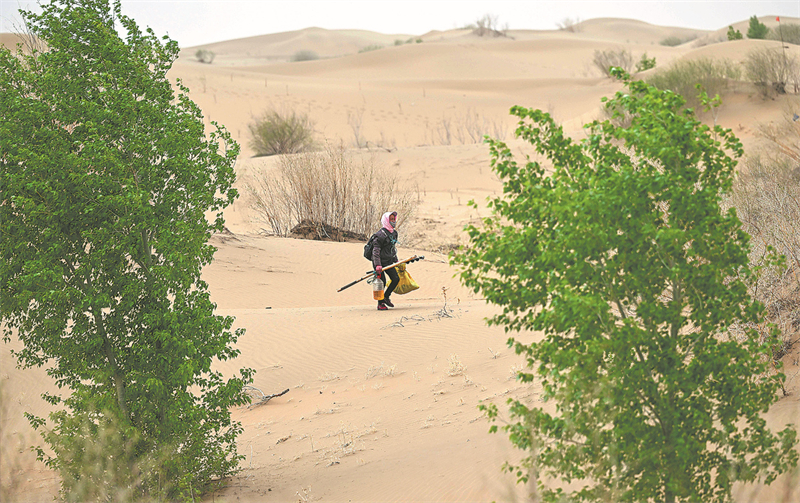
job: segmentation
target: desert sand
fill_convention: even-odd
[[[583,22],[575,32],[515,30],[500,38],[479,37],[464,29],[419,35],[388,35],[365,31],[330,31],[317,28],[185,48],[169,76],[182,79],[207,120],[224,124],[243,148],[236,166],[242,197],[226,210],[227,232],[211,239],[219,251],[203,273],[220,314],[231,315],[246,333],[239,341],[240,358],[216,366],[228,376],[247,366],[256,369],[254,386],[268,394],[290,391],[262,405],[232,411],[244,427],[238,450],[246,456],[241,473],[207,501],[525,501],[530,490],[502,471],[503,463],[521,458],[503,433],[488,434],[489,424],[477,407],[481,402],[496,402],[505,413],[508,397],[536,403],[541,389],[514,380],[524,361],[505,345],[509,334],[484,322],[499,309],[461,286],[445,253],[464,241],[463,225],[487,213],[482,201],[501,190],[501,183],[490,169],[488,147],[455,130],[479,117],[481,132],[505,139],[518,152],[526,146],[515,139],[508,109],[515,104],[548,111],[579,139],[582,125],[600,116],[600,98],[612,95],[621,85],[601,76],[591,63],[594,50],[626,47],[637,60],[645,51],[661,68],[676,60],[701,56],[740,58],[763,41],[722,42],[727,26],[715,32],[656,26],[628,19],[596,19]],[[337,294],[337,289],[371,268],[362,256],[362,244],[304,240],[272,236],[251,208],[244,186],[257,170],[275,168],[277,158],[253,158],[247,127],[254,117],[269,107],[306,112],[314,122],[317,137],[402,174],[418,190],[419,206],[415,218],[400,214],[400,257],[426,256],[408,268],[422,288],[394,299],[397,308],[379,313],[365,282]],[[1,372],[6,398],[4,429],[14,441],[37,442],[21,413],[47,414],[49,407],[38,395],[55,387],[42,369],[17,370],[8,352],[18,344],[2,344]],[[757,125],[779,119],[792,96],[766,102],[744,84],[725,99],[718,121],[735,132],[749,149],[758,146]],[[22,453],[16,473],[22,482],[21,501],[49,501],[58,490],[57,476]],[[771,487],[750,486],[736,490],[737,501],[800,501],[799,481],[782,476]],[[771,424],[800,423],[800,378],[787,383],[791,395],[781,399],[767,415]],[[217,54],[212,64],[198,63],[193,54],[201,47]],[[300,50],[318,53],[318,61],[291,62],[290,58]],[[798,375],[797,352],[785,358],[787,376]],[[658,44],[668,36],[694,39],[674,48]],[[385,44],[383,49],[358,53],[363,47]],[[537,333],[521,333],[520,340],[535,340]],[[477,210],[466,205],[471,198],[480,203]],[[413,37],[423,42],[394,45]],[[746,19],[734,27],[746,31]],[[788,49],[800,57],[800,46]]]

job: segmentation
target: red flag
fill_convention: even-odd
[[[780,20],[779,15],[777,18],[776,16],[776,21],[779,22],[780,22]]]

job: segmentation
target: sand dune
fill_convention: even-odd
[[[181,51],[186,57],[193,57],[198,48],[213,51],[216,55],[218,62],[226,65],[239,64],[254,64],[260,61],[289,61],[300,51],[309,51],[321,58],[331,58],[355,53],[372,46],[392,46],[397,40],[406,42],[412,36],[400,34],[384,34],[362,30],[328,30],[320,28],[308,28],[302,30],[244,38],[185,48]]]
[[[627,19],[598,19],[581,22],[575,32],[514,30],[509,37],[481,38],[464,29],[421,34],[423,42],[394,46],[412,35],[386,35],[367,31],[308,29],[186,48],[169,75],[184,80],[208,121],[223,123],[244,148],[236,166],[242,197],[225,211],[228,232],[212,238],[219,251],[203,274],[220,314],[236,316],[235,326],[247,329],[238,344],[242,356],[217,368],[229,376],[243,366],[257,369],[254,385],[267,394],[290,391],[262,406],[234,410],[234,415],[245,427],[238,448],[246,457],[242,473],[214,501],[524,501],[528,489],[500,470],[504,461],[520,459],[503,434],[491,435],[477,405],[485,400],[502,405],[508,397],[538,401],[539,388],[516,383],[512,375],[524,362],[506,347],[507,334],[499,327],[487,327],[484,320],[498,310],[460,285],[444,254],[448,248],[464,241],[463,225],[487,213],[467,206],[467,200],[483,201],[503,188],[490,170],[488,148],[465,131],[472,121],[479,133],[505,138],[516,152],[526,148],[512,137],[514,122],[507,113],[513,104],[545,109],[579,138],[582,125],[600,116],[600,97],[613,95],[620,85],[603,77],[590,63],[595,50],[625,47],[637,58],[643,53],[656,57],[660,68],[683,58],[726,57],[740,62],[746,52],[775,42],[746,40],[705,45],[695,43],[725,33],[657,26]],[[416,218],[401,222],[400,256],[425,255],[425,260],[408,267],[422,288],[396,300],[396,309],[378,313],[365,282],[337,294],[336,290],[371,268],[361,254],[362,244],[313,241],[270,236],[251,208],[245,186],[259,170],[273,170],[280,159],[252,157],[247,128],[254,116],[271,107],[308,113],[321,141],[354,147],[356,121],[369,148],[352,149],[352,155],[403,175],[418,191],[419,207]],[[55,387],[42,369],[17,370],[8,353],[15,343],[3,346],[0,363],[13,431],[29,434],[20,412],[47,413],[48,407],[37,395]],[[778,119],[793,96],[765,103],[743,83],[726,101],[717,121],[754,146],[758,124]],[[31,463],[21,501],[42,501],[58,490],[54,475]],[[738,501],[774,501],[787,490],[788,501],[800,501],[800,489],[784,476],[773,487],[738,490]],[[773,422],[800,421],[800,379],[789,382],[791,396],[780,401],[768,419]],[[200,64],[193,56],[198,47],[216,52],[214,64]],[[289,64],[291,56],[301,50],[317,52],[319,60]],[[668,36],[697,40],[675,47],[658,44]],[[787,360],[787,375],[798,372],[796,360]],[[383,49],[359,53],[362,48],[379,43]],[[531,341],[539,335],[525,332],[520,338]]]

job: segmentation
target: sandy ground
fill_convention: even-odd
[[[258,170],[275,168],[276,158],[252,158],[247,127],[254,117],[270,107],[306,112],[314,122],[318,138],[336,146],[342,144],[386,169],[397,170],[419,193],[417,218],[401,222],[401,257],[424,254],[425,260],[408,267],[422,288],[395,300],[397,308],[379,313],[364,282],[340,293],[335,290],[369,270],[358,243],[321,242],[268,236],[245,194],[225,212],[228,232],[212,238],[218,254],[203,273],[220,314],[233,316],[246,333],[239,341],[240,358],[217,366],[228,375],[245,366],[257,370],[254,385],[267,394],[290,391],[264,405],[232,411],[245,428],[238,447],[246,457],[241,474],[208,500],[220,501],[523,501],[528,492],[500,467],[521,457],[503,434],[489,435],[488,424],[476,407],[483,401],[503,405],[510,396],[536,403],[540,388],[517,383],[513,376],[523,363],[506,345],[507,333],[484,322],[498,310],[462,287],[446,259],[446,249],[464,241],[463,226],[487,211],[466,206],[470,198],[480,202],[502,188],[490,169],[488,147],[476,141],[483,133],[506,139],[517,152],[526,147],[514,139],[508,109],[515,104],[549,111],[577,138],[582,125],[599,116],[600,97],[613,95],[620,85],[602,77],[591,62],[595,50],[625,47],[638,59],[645,52],[662,66],[679,59],[706,56],[740,59],[749,49],[772,42],[745,41],[708,44],[724,33],[655,26],[627,19],[586,20],[578,31],[512,31],[509,38],[479,38],[466,31],[433,32],[419,36],[424,42],[394,45],[412,35],[387,35],[364,31],[305,30],[204,45],[217,54],[212,65],[196,62],[195,48],[186,48],[169,75],[183,80],[209,122],[223,123],[244,148],[237,165],[240,189]],[[55,476],[18,449],[19,442],[36,442],[20,413],[47,414],[49,407],[38,395],[55,387],[42,369],[17,370],[8,352],[19,343],[2,345],[0,378],[4,393],[4,463],[14,455],[20,501],[46,501],[58,490]],[[749,150],[757,145],[757,125],[780,119],[788,100],[763,101],[743,84],[726,101],[717,120],[740,136]],[[768,488],[757,486],[737,490],[738,501],[800,501],[798,482],[784,477]],[[800,423],[799,378],[789,381],[790,397],[781,400],[767,415],[771,424]],[[315,51],[321,59],[304,63],[287,61],[298,51]],[[696,39],[676,47],[658,45],[667,36]],[[797,355],[787,359],[787,375],[798,375]],[[377,44],[387,47],[359,54],[361,48]],[[538,334],[523,333],[519,339],[533,341]],[[788,49],[800,56],[800,46]]]

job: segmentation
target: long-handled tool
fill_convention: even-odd
[[[382,268],[382,272],[392,268],[393,268],[401,264],[406,264],[414,262],[419,260],[423,260],[425,256],[419,256],[415,255],[409,258],[395,263]],[[352,286],[364,280],[376,275],[376,271],[370,271],[362,277],[344,286],[337,290],[337,293]]]

